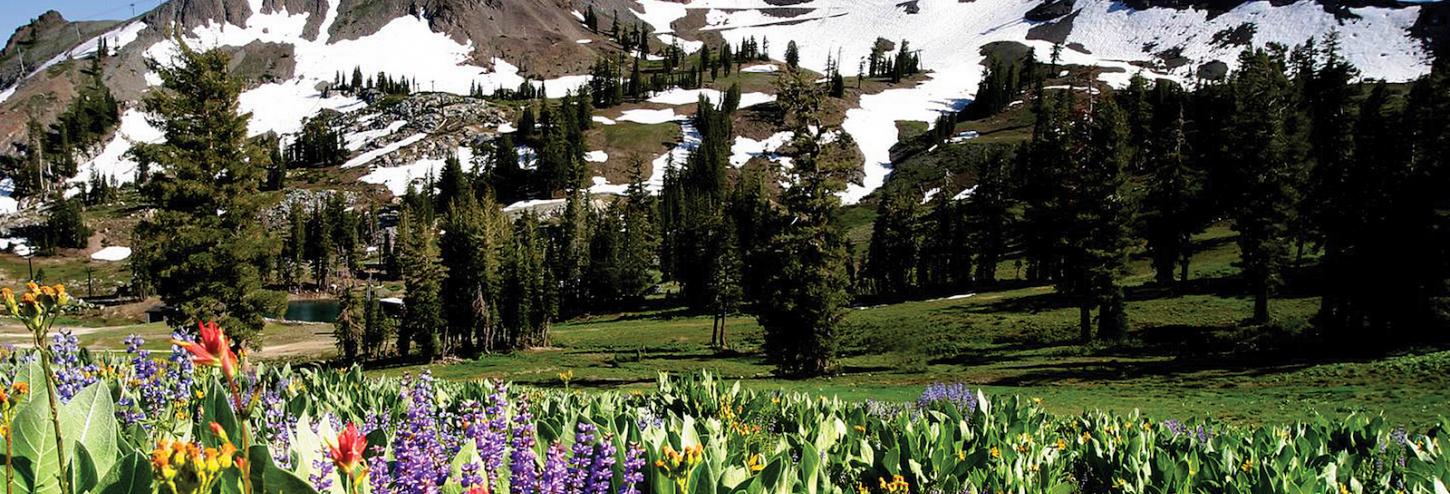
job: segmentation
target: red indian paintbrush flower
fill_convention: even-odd
[[[468,490],[465,494],[490,494],[488,488],[484,486],[475,486]]]
[[[330,456],[335,465],[344,472],[351,474],[362,463],[364,451],[366,447],[366,439],[353,423],[349,423],[346,427],[338,436],[336,443],[327,444]]]
[[[214,321],[198,323],[200,341],[192,342],[173,340],[174,344],[180,346],[192,354],[194,364],[198,366],[208,366],[221,367],[223,374],[229,379],[233,378],[237,365],[238,358],[231,348],[227,337]]]

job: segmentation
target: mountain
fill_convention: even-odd
[[[1121,86],[1135,73],[1186,81],[1223,74],[1244,46],[1274,43],[1293,45],[1338,32],[1341,53],[1371,79],[1406,80],[1427,72],[1430,53],[1442,43],[1449,17],[1444,6],[1372,0],[1241,1],[1227,0],[695,0],[685,3],[662,0],[314,0],[172,0],[139,17],[118,23],[71,23],[51,12],[15,32],[0,58],[0,122],[0,150],[24,138],[25,123],[32,116],[44,124],[72,95],[76,71],[16,69],[22,52],[34,68],[47,69],[93,55],[103,40],[114,56],[105,59],[106,83],[122,101],[134,101],[159,82],[147,67],[147,60],[166,61],[179,49],[173,31],[192,47],[222,47],[233,54],[235,72],[249,84],[240,106],[253,114],[251,133],[296,133],[303,119],[326,109],[352,113],[366,106],[361,100],[323,90],[340,74],[346,77],[356,68],[369,77],[381,73],[415,82],[417,91],[467,94],[471,88],[514,88],[533,79],[553,98],[586,83],[591,63],[618,50],[618,45],[583,26],[584,10],[593,7],[605,32],[616,13],[624,27],[639,21],[651,27],[655,50],[674,42],[688,51],[726,40],[736,47],[749,38],[764,40],[771,59],[783,59],[788,40],[799,44],[802,66],[823,72],[829,59],[840,60],[847,76],[875,44],[907,42],[932,72],[918,84],[864,94],[844,114],[842,125],[860,146],[865,162],[865,184],[851,188],[847,200],[859,200],[880,185],[888,174],[899,121],[933,122],[942,111],[962,108],[969,101],[982,74],[983,46],[1007,41],[1032,48],[1042,60],[1061,44],[1061,63],[1099,66],[1099,79]],[[124,179],[133,166],[123,157],[131,142],[160,138],[131,104],[115,137],[106,146],[86,152],[78,181],[94,170]],[[670,104],[653,104],[645,109],[663,112]],[[381,142],[356,148],[387,148],[391,143]]]

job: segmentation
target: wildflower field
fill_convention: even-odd
[[[98,356],[79,350],[72,336],[49,333],[49,322],[67,298],[63,288],[34,286],[24,295],[4,294],[9,310],[35,331],[36,351],[8,352],[0,362],[7,493],[313,493],[479,493],[980,492],[1445,493],[1450,464],[1442,450],[1447,421],[1426,430],[1408,431],[1371,416],[1321,417],[1306,423],[1241,427],[1194,419],[1154,422],[1136,414],[1090,412],[1072,416],[1049,414],[1038,400],[989,396],[961,385],[930,385],[915,403],[852,402],[805,394],[749,390],[706,374],[660,377],[653,391],[585,393],[514,386],[501,382],[435,380],[429,373],[395,378],[366,378],[360,370],[314,370],[251,364],[234,352],[223,328],[203,323],[193,336],[178,332],[169,355],[153,355],[139,338],[130,338],[126,354]]]

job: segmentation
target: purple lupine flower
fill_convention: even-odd
[[[446,482],[450,472],[449,456],[440,438],[438,422],[435,418],[438,414],[430,373],[426,371],[415,381],[405,378],[403,389],[407,406],[404,423],[399,429],[394,440],[394,455],[396,462],[392,473],[399,492],[407,494],[430,494],[438,492],[439,487]]]
[[[608,494],[614,473],[613,468],[616,462],[615,458],[616,450],[611,436],[606,435],[594,448],[594,456],[589,468],[588,479],[583,492],[595,494]]]
[[[472,487],[484,485],[485,480],[479,472],[481,467],[478,462],[468,462],[460,467],[460,484],[465,490]]]
[[[192,398],[192,390],[194,382],[194,365],[189,352],[173,342],[166,370],[166,376],[164,380],[167,385],[165,389],[168,401],[189,402]],[[173,341],[188,342],[195,340],[190,335],[183,331],[173,331],[172,336]]]
[[[1168,419],[1162,423],[1164,428],[1172,432],[1172,433],[1175,438],[1182,435],[1187,432],[1187,427],[1180,421],[1176,419]]]
[[[934,383],[926,386],[917,401],[918,408],[928,408],[935,403],[944,403],[954,406],[959,410],[969,413],[974,412],[978,404],[976,395],[965,385],[961,383]]]
[[[509,425],[508,418],[507,386],[501,382],[496,384],[494,393],[490,395],[488,406],[485,411],[488,418],[488,427],[481,439],[481,443],[476,445],[484,462],[484,471],[490,485],[495,485],[506,453],[506,440]]]
[[[617,494],[640,494],[636,485],[643,481],[643,468],[645,465],[644,450],[637,444],[631,443],[626,451],[624,470],[624,475]]]
[[[54,368],[57,395],[62,403],[67,402],[85,387],[96,382],[95,376],[99,369],[95,363],[81,363],[79,341],[68,329],[52,335],[51,348],[51,362]]]
[[[393,492],[389,474],[389,465],[385,457],[385,452],[382,445],[374,446],[372,456],[367,459],[368,468],[370,473],[368,479],[372,494],[391,494]]]
[[[568,490],[572,493],[580,493],[586,491],[590,471],[594,458],[592,454],[594,447],[596,427],[591,423],[581,420],[576,425],[576,432],[575,439],[571,452],[571,459],[568,469]]]
[[[539,494],[565,494],[568,490],[571,476],[567,464],[565,450],[561,443],[555,442],[550,445],[546,455],[545,465],[540,478],[539,487]]]
[[[1196,434],[1198,441],[1203,442],[1208,442],[1211,438],[1211,432],[1203,425],[1201,424],[1197,426]]]
[[[314,470],[309,476],[309,480],[314,489],[319,492],[324,492],[330,489],[332,485],[335,467],[332,461],[327,458],[327,453],[326,448],[323,448],[323,456],[319,459],[312,462]]]
[[[365,436],[376,430],[386,430],[390,423],[390,418],[386,414],[382,414],[375,411],[368,411],[363,423],[359,427],[360,432]]]
[[[528,403],[526,399],[521,399],[514,415],[511,441],[510,470],[510,494],[536,494],[540,489],[538,482],[539,474],[537,468],[537,459],[534,451],[535,441],[535,426],[528,408]]]
[[[157,362],[152,358],[149,350],[143,349],[144,339],[132,333],[124,341],[127,353],[131,355],[132,373],[130,383],[137,393],[135,397],[123,395],[117,402],[121,409],[117,412],[123,423],[129,425],[139,423],[146,429],[150,429],[151,424],[144,422],[148,417],[159,417],[166,413],[169,401],[167,386],[161,382],[161,370]]]
[[[274,462],[284,468],[291,468],[292,458],[288,453],[293,432],[299,420],[286,412],[286,403],[283,397],[290,383],[288,379],[275,379],[270,386],[266,387],[262,394],[262,401],[263,421],[262,434],[266,439],[271,451]]]

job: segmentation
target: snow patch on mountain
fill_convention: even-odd
[[[308,84],[305,80],[295,79],[286,82],[264,84],[254,89],[241,93],[238,98],[239,110],[244,113],[251,112],[251,117],[248,127],[250,136],[260,135],[270,131],[280,134],[294,134],[301,131],[304,119],[315,115],[323,109],[331,109],[346,113],[366,107],[365,103],[357,98],[336,94],[325,97],[315,89],[315,84]]]
[[[366,145],[374,140],[389,136],[408,124],[408,120],[398,120],[389,123],[386,127],[350,133],[344,136],[345,146],[348,151],[357,151],[361,149]]]
[[[410,184],[419,185],[426,179],[439,176],[446,162],[446,158],[425,158],[406,165],[386,167],[376,167],[369,173],[360,178],[361,182],[384,185],[396,196],[402,197]],[[474,165],[472,158],[472,148],[465,146],[457,148],[456,152],[459,160],[465,172],[471,172]]]
[[[757,140],[737,135],[731,149],[732,154],[730,158],[731,165],[738,168],[742,166],[752,158],[759,157],[778,162],[782,157],[774,153],[794,138],[794,132],[788,131],[782,131],[762,140]]]
[[[1420,7],[1385,8],[1371,7],[1349,9],[1358,19],[1338,19],[1316,2],[1304,1],[1276,7],[1272,2],[1246,2],[1227,12],[1210,19],[1204,10],[1157,8],[1137,11],[1110,0],[1080,0],[1067,44],[1079,43],[1087,48],[1095,58],[1111,60],[1149,60],[1144,46],[1159,50],[1179,48],[1183,57],[1199,62],[1218,59],[1234,67],[1241,46],[1215,43],[1214,37],[1247,24],[1253,27],[1252,45],[1263,46],[1271,42],[1293,47],[1315,36],[1321,42],[1329,32],[1339,32],[1341,47],[1340,54],[1368,76],[1395,81],[1410,80],[1428,71],[1428,58],[1419,40],[1412,38],[1409,31],[1419,17]],[[1196,63],[1183,67],[1178,75],[1188,78],[1196,67]]]
[[[472,41],[459,43],[445,34],[433,31],[427,20],[416,16],[403,16],[391,20],[375,33],[356,39],[331,42],[328,34],[336,16],[337,0],[326,0],[327,9],[316,40],[309,40],[304,35],[310,13],[291,14],[283,10],[263,14],[261,1],[255,0],[250,3],[253,11],[243,27],[214,21],[191,30],[186,41],[194,48],[235,47],[257,42],[287,44],[293,46],[294,79],[280,83],[264,85],[243,93],[242,99],[265,103],[245,107],[255,111],[249,130],[254,134],[270,131],[285,133],[300,130],[300,121],[325,107],[345,111],[359,108],[350,97],[321,98],[317,86],[333,80],[337,73],[350,74],[356,67],[369,76],[380,72],[395,76],[404,76],[416,81],[419,90],[465,94],[476,85],[486,88],[515,88],[525,82],[517,67],[498,57],[492,60],[492,70],[471,63]],[[543,87],[549,97],[560,97],[588,81],[586,74],[533,83]],[[146,56],[164,63],[174,59],[179,50],[175,41],[167,39],[146,49]],[[146,79],[154,85],[160,82],[152,73]],[[261,106],[288,107],[262,111]]]
[[[69,182],[83,188],[93,174],[115,180],[119,183],[129,183],[135,181],[138,163],[127,154],[135,143],[158,143],[164,141],[164,132],[150,123],[146,114],[137,109],[128,109],[122,114],[118,128],[111,140],[106,144],[101,153],[91,160],[80,165],[76,175]]]
[[[713,89],[690,89],[672,88],[656,94],[647,100],[652,103],[675,105],[682,105],[696,103],[702,95],[710,102],[718,104],[723,97],[723,92]],[[758,92],[741,93],[741,98],[738,108],[744,108],[775,101],[775,95]]]
[[[685,119],[687,117],[680,115],[676,115],[672,108],[664,109],[637,109],[625,110],[620,117],[614,119],[618,121],[632,122],[644,124],[656,124]]]
[[[658,194],[662,190],[664,177],[666,169],[671,166],[682,167],[692,152],[698,148],[703,137],[690,119],[684,119],[680,121],[682,137],[680,142],[672,149],[653,160],[651,175],[646,184],[646,188],[652,193]]]

